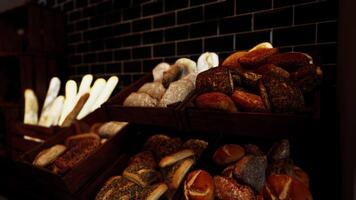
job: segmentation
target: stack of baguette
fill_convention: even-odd
[[[45,100],[40,114],[38,119],[38,114],[39,108],[37,98],[32,89],[26,89],[24,94],[25,100],[24,125],[25,124],[37,125],[47,127],[54,126],[69,127],[75,119],[80,120],[98,108],[109,99],[119,80],[118,77],[114,76],[110,77],[107,81],[102,78],[97,79],[91,87],[93,76],[89,74],[83,77],[78,90],[76,82],[72,80],[68,80],[65,87],[65,96],[59,94],[61,83],[58,77],[54,77],[51,79]]]
[[[84,160],[109,139],[120,132],[127,124],[126,122],[111,121],[106,123],[101,124],[95,124],[91,127],[90,132],[77,134],[66,138],[64,144],[57,144],[47,149],[45,149],[38,153],[38,154],[33,161],[33,165],[37,167],[46,168],[57,174],[63,174],[76,166]]]
[[[197,63],[190,59],[186,58],[180,58],[173,64],[165,63],[167,62],[160,63],[152,70],[153,82],[146,83],[136,92],[131,93],[125,100],[123,104],[125,106],[148,107],[166,107],[169,105],[183,101],[195,88],[195,80],[198,74],[211,68],[218,66],[219,62],[217,53],[206,52],[201,55],[198,60]]]
[[[196,139],[189,140],[183,143],[180,138],[173,138],[160,134],[151,136],[146,142],[144,146],[143,151],[131,157],[127,167],[120,176],[115,176],[109,179],[96,196],[96,200],[125,199],[158,200],[165,196],[169,199],[173,198],[184,181],[187,174],[194,165],[201,155],[203,151],[207,148],[208,143],[202,140]]]
[[[197,108],[202,108],[220,110],[233,113],[238,111],[253,112],[299,113],[308,111],[305,99],[313,95],[321,84],[322,74],[321,68],[313,63],[313,58],[304,53],[296,52],[279,53],[279,49],[273,47],[269,42],[264,42],[259,44],[247,51],[238,51],[233,53],[224,60],[220,66],[201,73],[197,76],[196,83],[196,90],[197,96],[194,102]]]

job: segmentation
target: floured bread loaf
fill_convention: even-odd
[[[166,90],[162,84],[161,82],[150,82],[152,83],[147,83],[142,86],[138,91],[140,93],[145,93],[158,100],[160,100],[165,92]]]
[[[202,54],[201,55],[198,59],[197,68],[197,73],[199,73],[207,70],[211,68],[216,67],[219,65],[219,59],[217,54],[213,52],[206,52]]]
[[[175,65],[176,65],[180,68],[182,73],[180,78],[181,78],[191,73],[197,73],[197,65],[193,60],[186,58],[181,58],[177,60],[176,59]]]
[[[183,101],[187,96],[190,92],[194,90],[194,85],[191,81],[186,79],[181,79],[183,80],[176,81],[170,84],[169,87],[159,103],[159,106],[162,107],[167,107],[167,105]]]
[[[155,98],[153,98],[149,95],[145,93],[132,92],[127,98],[126,98],[123,104],[123,106],[127,106],[127,107],[131,106],[138,107],[157,107],[155,106],[159,103],[158,102]]]
[[[171,66],[167,63],[166,62],[162,62],[157,65],[156,66],[152,71],[154,81],[162,82],[164,72],[168,71],[169,70]]]

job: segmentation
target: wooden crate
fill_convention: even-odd
[[[166,108],[158,107],[124,107],[123,104],[124,101],[132,92],[136,92],[140,87],[146,83],[154,81],[152,74],[148,74],[143,77],[128,87],[125,88],[112,98],[104,105],[105,111],[109,118],[113,120],[124,121],[140,124],[157,125],[168,127],[173,127],[178,129],[182,128],[181,127],[179,116],[178,109],[182,104],[175,104]]]

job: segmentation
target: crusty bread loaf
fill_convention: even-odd
[[[28,124],[37,125],[38,121],[38,103],[37,98],[34,92],[30,89],[26,89],[24,93],[25,103],[24,120],[24,124]]]
[[[45,167],[51,164],[52,163],[61,155],[67,150],[66,146],[57,144],[59,145],[55,145],[47,149],[41,151],[35,158],[33,162],[33,165],[40,167]]]
[[[164,71],[165,72],[169,70],[171,66],[167,63],[166,62],[162,62],[155,66],[155,67],[152,71],[153,76],[153,80],[158,82],[162,82],[163,78]]]
[[[126,122],[113,121],[105,123],[99,127],[97,133],[100,137],[104,137],[109,138],[114,136],[115,135],[126,126],[129,124]]]
[[[65,143],[68,148],[69,146],[69,148],[79,144],[80,143],[88,141],[95,141],[93,142],[98,143],[100,142],[100,138],[97,134],[91,133],[84,133],[82,134],[74,135],[67,138],[66,139]]]
[[[203,108],[216,110],[220,110],[232,113],[236,113],[238,111],[234,103],[229,96],[225,95],[224,93],[218,92],[207,92],[209,93],[204,93],[198,96],[195,100],[195,105],[199,108]]]
[[[238,51],[230,55],[223,61],[222,66],[225,67],[230,68],[228,69],[233,69],[240,68],[241,66],[239,62],[239,58],[245,55],[246,53],[247,55],[247,51]]]
[[[159,103],[159,106],[162,107],[166,107],[171,104],[177,103],[178,102],[182,102],[194,89],[194,85],[190,80],[186,79],[181,79],[170,84],[168,88],[162,97],[162,98]]]
[[[69,127],[73,122],[76,118],[79,113],[83,107],[85,103],[88,99],[90,95],[89,93],[85,93],[80,97],[76,103],[75,107],[73,109],[65,118],[62,124],[60,125],[63,127]]]
[[[142,93],[132,92],[125,100],[123,103],[123,106],[128,107],[156,107],[158,103],[158,101],[154,98],[153,98],[149,95],[145,93]]]
[[[140,186],[145,187],[154,183],[161,181],[161,174],[156,170],[150,166],[140,163],[130,164],[125,170],[124,169],[123,176],[126,178],[140,185]]]
[[[166,191],[168,190],[168,186],[164,183],[158,183],[151,186],[144,188],[140,196],[142,198],[140,199],[149,200],[159,200],[161,196],[163,196]]]
[[[142,86],[141,86],[137,92],[141,93],[145,93],[158,100],[160,100],[164,94],[166,90],[163,85],[159,82],[148,82],[150,83],[146,83]]]
[[[91,111],[89,112],[92,112],[96,110],[98,108],[104,103],[108,100],[115,88],[119,81],[119,78],[116,76],[111,76],[106,83],[104,90],[102,91],[95,101],[94,105],[91,107]]]
[[[262,100],[260,96],[250,93],[237,90],[235,90],[232,95],[231,97],[239,109],[241,109],[245,111],[258,112],[265,112],[267,111]]]
[[[278,49],[276,48],[259,48],[252,51],[249,51],[248,53],[241,57],[238,60],[242,67],[246,68],[247,69],[255,69],[262,65],[267,63],[267,60],[269,57],[278,53]]]
[[[142,187],[135,183],[121,176],[115,176],[110,178],[100,190],[95,199],[98,200],[123,199],[138,199],[142,190]]]

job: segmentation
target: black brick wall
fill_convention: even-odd
[[[71,78],[78,78],[87,72],[103,76],[119,73],[124,87],[150,70],[161,61],[173,62],[176,58],[183,57],[197,58],[203,51],[217,51],[222,61],[231,51],[249,48],[260,42],[269,41],[275,46],[280,47],[282,51],[304,51],[310,53],[323,68],[328,83],[335,86],[337,34],[337,0],[200,0],[60,0],[50,0],[51,4],[65,12],[67,16],[67,42],[68,64]]]

